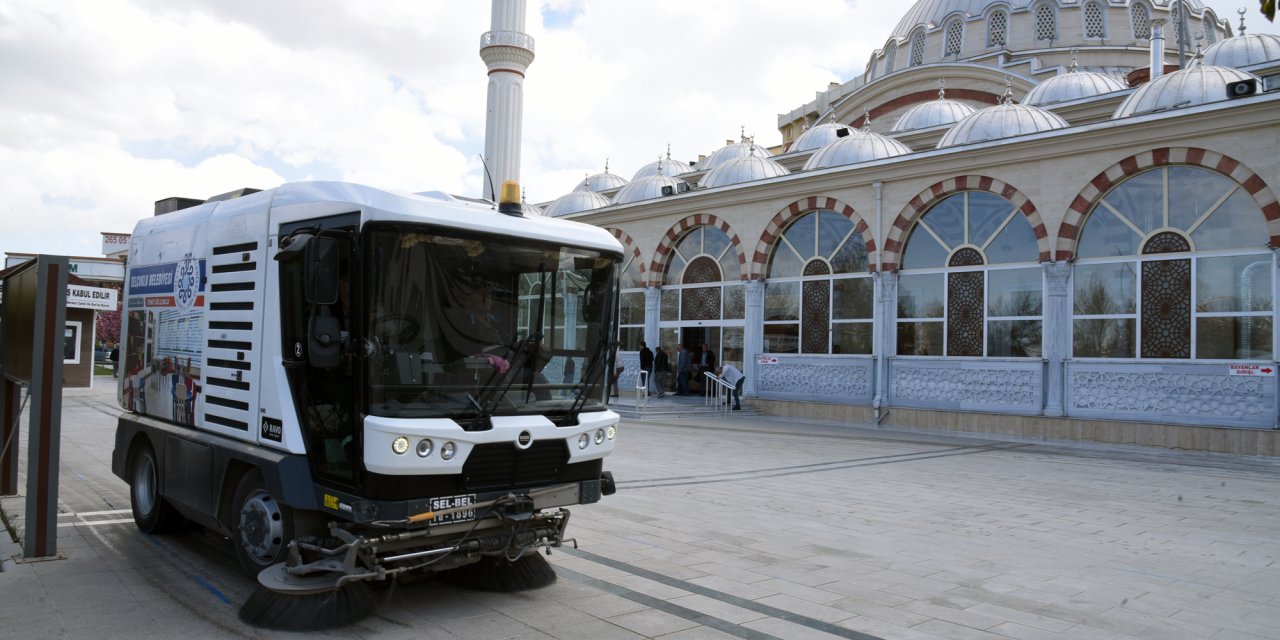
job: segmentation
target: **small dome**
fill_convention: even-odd
[[[1225,39],[1205,49],[1201,63],[1205,65],[1214,66],[1239,68],[1280,59],[1280,35],[1251,33]]]
[[[614,204],[625,204],[662,197],[662,190],[663,186],[669,186],[674,190],[678,188],[679,183],[677,179],[664,175],[649,175],[634,180],[618,191],[614,199]]]
[[[915,106],[900,116],[892,128],[891,133],[897,133],[928,128],[955,123],[975,112],[975,108],[967,104],[947,99],[941,91],[939,98]]]
[[[893,139],[868,131],[854,130],[851,134],[827,145],[813,154],[805,164],[804,170],[808,170],[855,164],[911,153],[911,149]]]
[[[790,173],[786,168],[769,158],[753,155],[749,155],[728,160],[720,164],[703,176],[699,184],[699,188],[711,188],[743,183],[786,175]]]
[[[633,182],[645,177],[660,175],[673,177],[681,174],[688,173],[692,170],[688,164],[681,161],[672,159],[669,152],[665,158],[646,164],[636,172],[632,179]]]
[[[696,168],[700,170],[709,171],[730,160],[745,157],[755,156],[766,159],[772,155],[766,148],[745,140],[738,143],[731,143],[714,152],[711,156],[699,163]]]
[[[627,184],[628,182],[625,178],[609,172],[606,164],[606,168],[604,172],[588,176],[581,181],[574,189],[576,191],[589,191],[598,193],[618,188]]]
[[[1048,131],[1067,127],[1068,123],[1057,115],[1033,106],[1013,103],[1007,99],[1004,103],[976,111],[959,122],[944,135],[937,145],[939,149],[949,147]]]
[[[611,202],[608,198],[593,191],[581,190],[576,190],[558,198],[548,205],[543,215],[550,217],[559,217],[609,206]]]
[[[527,217],[543,217],[546,215],[542,209],[536,205],[530,204],[526,202],[521,202],[521,212]]]
[[[840,129],[853,130],[853,126],[835,122],[826,122],[814,126],[806,130],[797,137],[788,151],[793,152],[812,151],[826,146],[839,138],[837,133]]]
[[[1226,100],[1226,84],[1252,78],[1256,80],[1258,76],[1232,68],[1203,64],[1163,75],[1145,84],[1127,98],[1117,109],[1112,118],[1121,118],[1164,110],[1191,106]]]
[[[1024,98],[1023,105],[1040,106],[1102,95],[1127,89],[1126,85],[1113,77],[1101,73],[1075,70],[1074,62],[1069,71],[1045,80],[1036,85]]]

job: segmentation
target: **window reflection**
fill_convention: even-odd
[[[1260,245],[1269,237],[1264,216],[1251,196],[1228,176],[1201,167],[1177,166],[1153,169],[1132,178],[1113,189],[1091,213],[1082,227],[1073,287],[1073,355],[1082,358],[1164,358],[1270,360],[1274,352],[1272,330],[1274,255]],[[1211,250],[1217,255],[1196,255]]]
[[[1043,277],[1039,266],[1009,269],[1002,265],[1035,264],[1039,257],[1038,243],[1029,221],[1007,200],[992,193],[974,191],[957,193],[938,202],[926,212],[908,237],[903,259],[903,273],[898,280],[898,355],[912,355],[996,357],[1040,357],[1042,349]],[[937,318],[935,322],[919,322],[925,318]]]
[[[871,354],[871,314],[874,286],[869,276],[866,242],[852,220],[834,211],[818,210],[799,217],[788,226],[774,246],[770,257],[765,296],[765,352],[826,354],[831,353]]]

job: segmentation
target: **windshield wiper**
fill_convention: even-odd
[[[610,344],[610,340],[601,340],[594,353],[590,364],[584,374],[583,383],[576,398],[564,417],[562,427],[577,423],[579,414],[587,401],[591,396],[591,392],[599,385],[595,374],[607,358],[603,352]]]

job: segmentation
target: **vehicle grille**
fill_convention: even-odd
[[[481,444],[473,449],[463,468],[463,482],[467,491],[474,492],[488,491],[509,488],[525,488],[555,482],[567,464],[568,450],[564,440],[545,440],[533,443],[528,449],[522,450],[509,443]]]

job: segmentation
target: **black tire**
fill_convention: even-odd
[[[155,454],[149,443],[141,442],[135,451],[130,474],[130,499],[133,517],[136,525],[142,531],[149,534],[158,534],[178,531],[186,525],[186,519],[161,495],[159,485],[159,465]]]
[[[285,560],[288,553],[288,544],[293,538],[293,514],[291,508],[279,502],[267,491],[260,470],[254,469],[244,475],[239,482],[232,505],[230,529],[237,556],[244,570],[251,576],[256,577],[262,570]]]

